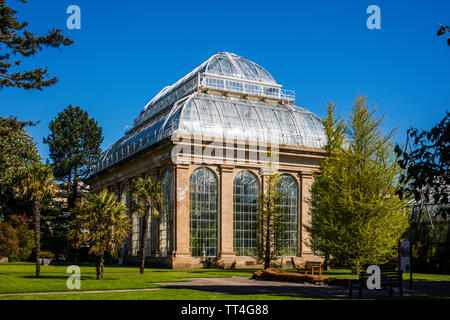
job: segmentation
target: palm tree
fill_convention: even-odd
[[[103,280],[104,256],[106,252],[110,253],[112,257],[116,257],[118,253],[118,248],[131,230],[130,218],[126,214],[126,207],[120,202],[115,194],[105,189],[99,193],[89,194],[82,201],[77,203],[74,210],[75,214],[74,219],[70,222],[71,228],[69,232],[69,239],[75,242],[75,247],[90,246],[89,253],[96,254],[96,262],[97,280]]]
[[[57,187],[54,182],[53,170],[51,166],[42,164],[41,162],[33,162],[26,167],[19,175],[18,182],[14,188],[14,191],[17,197],[29,198],[33,203],[33,209],[36,257],[36,277],[40,277],[40,224],[41,202],[45,197],[52,196],[56,193]]]
[[[139,215],[144,217],[142,235],[141,234],[140,253],[140,273],[143,274],[144,272],[145,259],[147,243],[148,229],[148,224],[150,216],[150,210],[152,210],[153,215],[157,218],[159,218],[159,212],[163,210],[163,203],[160,182],[153,182],[150,176],[145,179],[141,177],[135,182],[133,190],[133,196],[137,199],[138,213]]]

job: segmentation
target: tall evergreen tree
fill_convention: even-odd
[[[392,141],[393,132],[382,135],[383,118],[377,119],[374,114],[375,111],[370,111],[365,97],[357,97],[345,132],[339,133],[343,125],[333,125],[334,108],[329,108],[326,122],[329,126],[327,134],[331,133],[343,137],[338,140],[343,141],[330,149],[330,155],[321,162],[321,170],[315,177],[315,181],[312,187],[312,197],[311,206],[312,222],[310,226],[305,226],[311,237],[311,247],[319,254],[328,253],[338,261],[351,266],[353,273],[357,273],[364,265],[385,263],[396,257],[397,242],[408,226],[407,211],[408,199],[401,200],[396,193],[401,185],[399,181],[400,169],[394,156]]]
[[[336,117],[335,112],[336,108],[336,104],[330,101],[327,107],[327,115],[322,121],[327,138],[327,143],[325,146],[326,153],[326,157],[321,161],[321,169],[325,166],[328,161],[330,161],[337,151],[341,149],[344,143],[344,134],[346,130],[346,126],[343,119],[340,117]],[[320,247],[320,249],[324,257],[324,263],[323,268],[328,270],[329,266],[329,260],[330,256],[325,247]],[[316,174],[316,180],[318,180],[322,170],[320,170],[314,174]],[[316,246],[318,250],[319,248],[319,244],[317,241]]]
[[[86,178],[89,173],[92,166],[96,164],[101,154],[100,144],[103,142],[102,129],[94,119],[89,117],[88,113],[77,106],[73,108],[70,104],[68,107],[58,114],[56,118],[50,122],[49,127],[51,134],[43,141],[49,145],[50,153],[50,157],[53,163],[55,171],[55,177],[62,181],[67,193],[68,204],[69,208],[73,208],[79,196],[79,182]]]
[[[53,29],[49,31],[47,35],[37,36],[25,28],[28,26],[28,22],[20,22],[16,16],[17,11],[6,5],[6,0],[0,0],[0,90],[5,87],[12,87],[43,90],[41,89],[53,85],[59,80],[55,77],[50,77],[47,67],[40,67],[33,70],[12,71],[20,66],[23,58],[30,57],[35,55],[46,47],[58,48],[72,44],[72,40],[64,36],[59,29]],[[27,0],[18,0],[24,3]]]

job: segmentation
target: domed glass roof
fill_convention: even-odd
[[[179,136],[191,135],[197,137],[234,139],[299,147],[322,148],[326,143],[326,136],[320,118],[307,110],[296,106],[281,98],[281,87],[266,70],[254,63],[232,53],[222,52],[214,55],[191,72],[171,86],[166,87],[150,101],[135,121],[135,126],[105,152],[96,167],[93,173],[100,171],[166,138],[175,139]],[[223,93],[203,91],[209,86],[201,85],[203,77],[215,81],[216,87],[221,84],[221,90],[239,94],[226,97]],[[255,94],[253,99],[244,98],[248,85],[262,95]],[[236,83],[234,79],[243,79],[243,86],[238,90],[229,89],[228,85]],[[267,102],[266,97],[275,97]]]
[[[153,115],[157,113],[178,99],[190,93],[197,83],[195,78],[208,76],[219,77],[230,80],[231,79],[257,84],[261,84],[260,87],[265,86],[265,92],[276,91],[281,87],[267,71],[257,64],[233,53],[224,52],[220,52],[215,54],[192,71],[173,84],[165,87],[154,97],[149,101],[140,114],[134,121],[134,126],[138,125]]]
[[[276,84],[276,82],[269,72],[268,72],[263,68],[255,63],[235,54],[226,52],[221,52],[214,55],[206,61],[204,68],[200,71],[209,74],[218,75],[244,79],[264,83]]]

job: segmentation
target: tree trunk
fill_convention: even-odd
[[[325,252],[324,262],[323,266],[323,270],[328,271],[326,270],[330,270],[329,261],[330,263],[330,257],[329,253]]]
[[[96,258],[96,264],[97,280],[103,280],[104,259],[104,254],[102,251],[102,253],[97,255]]]
[[[147,246],[148,228],[149,214],[149,210],[146,210],[146,212],[144,216],[143,227],[143,231],[141,237],[140,256],[141,261],[140,262],[140,273],[143,274],[144,272],[145,262],[146,250]]]
[[[267,214],[266,226],[266,230],[265,249],[265,256],[264,269],[266,269],[270,268],[271,256],[270,258],[271,242],[270,236],[271,236],[270,218],[270,214]]]
[[[77,203],[78,195],[78,185],[79,179],[77,171],[77,167],[76,169],[75,167],[74,172],[73,187],[72,192],[73,192],[72,196],[73,200],[73,205],[75,208],[76,201]]]
[[[69,211],[74,208],[73,193],[72,174],[72,168],[69,168],[68,171],[69,172],[67,184],[66,189],[67,187],[67,203]]]
[[[34,200],[33,210],[34,212],[34,222],[35,240],[36,262],[36,277],[40,277],[40,217],[41,203],[39,198],[38,198]]]

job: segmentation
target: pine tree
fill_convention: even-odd
[[[51,134],[43,141],[49,145],[50,155],[55,171],[55,177],[63,181],[67,194],[69,209],[73,208],[79,196],[79,190],[80,182],[87,177],[91,169],[97,162],[101,155],[101,151],[100,144],[103,142],[102,129],[94,119],[89,117],[88,113],[77,106],[73,108],[70,104],[68,107],[58,114],[56,118],[50,122],[49,127]]]
[[[6,5],[6,0],[0,0],[0,90],[5,87],[14,87],[28,89],[40,89],[54,85],[59,80],[55,77],[50,77],[47,67],[42,67],[32,70],[12,71],[11,69],[21,66],[22,58],[30,57],[35,55],[46,47],[58,48],[72,44],[72,40],[64,36],[59,29],[50,29],[47,35],[37,36],[26,29],[28,22],[19,22],[16,16],[17,12],[10,7]],[[18,0],[24,3],[27,0]]]
[[[391,261],[396,255],[397,243],[408,226],[407,211],[408,198],[401,200],[396,193],[400,186],[399,178],[400,170],[393,152],[393,131],[383,136],[382,131],[383,118],[378,119],[374,116],[375,111],[370,111],[365,97],[357,97],[345,131],[342,123],[334,118],[334,107],[328,108],[328,114],[324,122],[329,141],[329,156],[321,162],[321,170],[316,175],[312,190],[311,212],[312,216],[312,224],[306,227],[311,237],[311,247],[319,254],[328,253],[339,262],[351,266],[353,273],[357,273],[363,267],[369,264],[381,264]]]

